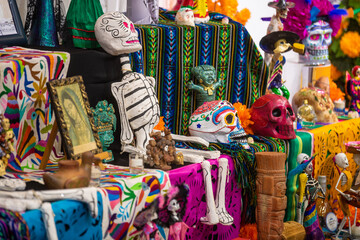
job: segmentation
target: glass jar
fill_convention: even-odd
[[[101,170],[99,166],[100,165],[97,165],[93,163],[92,162],[91,173],[91,177],[90,186],[93,187],[98,187],[100,186]]]
[[[130,155],[129,153],[129,163],[130,173],[135,174],[141,174],[143,172],[144,168],[143,160],[142,158],[138,156],[138,154],[131,153]]]

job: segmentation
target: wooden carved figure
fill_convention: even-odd
[[[197,95],[196,106],[197,108],[201,106],[203,103],[213,101],[215,100],[216,93],[216,89],[224,84],[222,80],[217,81],[216,76],[216,71],[214,67],[210,65],[201,65],[196,67],[195,66],[192,70],[192,74],[196,79],[198,83],[194,84],[192,80],[188,85],[188,88],[197,91]]]
[[[159,121],[160,113],[159,105],[155,91],[155,79],[132,71],[128,54],[140,50],[141,46],[138,39],[138,34],[132,22],[123,14],[119,12],[111,12],[103,15],[98,19],[95,25],[95,34],[98,41],[102,48],[110,54],[116,56],[120,55],[120,60],[123,76],[122,81],[113,83],[111,87],[112,92],[118,103],[121,125],[121,135],[122,151],[131,152],[137,153],[141,156],[145,156],[146,152],[146,146],[150,139],[150,133]],[[131,145],[135,139],[135,147]]]
[[[285,153],[271,152],[258,152],[255,153],[257,165],[257,178],[256,183],[257,203],[256,218],[258,233],[258,239],[280,239],[284,226],[283,219],[284,219],[287,200],[286,193],[286,186],[285,167],[286,155]]]
[[[267,35],[261,39],[260,43],[260,47],[267,53],[274,54],[271,61],[270,66],[270,77],[268,81],[268,89],[277,95],[281,95],[288,99],[289,99],[290,94],[288,90],[284,84],[284,80],[282,78],[282,71],[283,67],[286,62],[285,58],[282,54],[292,49],[294,44],[300,38],[296,33],[285,31],[276,31],[278,32],[273,32]]]

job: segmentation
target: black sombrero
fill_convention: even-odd
[[[275,2],[270,2],[269,1],[268,6],[276,9],[284,10],[289,8],[293,8],[295,5],[296,4],[292,2],[288,2],[285,0],[280,0],[276,2],[274,1]]]
[[[267,53],[271,53],[272,55],[274,48],[275,50],[275,46],[274,46],[277,41],[281,39],[285,39],[286,41],[292,45],[299,40],[299,35],[293,32],[287,31],[278,31],[268,34],[262,38],[260,42],[260,46],[263,51]],[[291,50],[291,48],[289,48],[286,52]]]

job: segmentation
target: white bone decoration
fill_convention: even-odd
[[[119,12],[112,12],[100,16],[95,25],[95,34],[99,43],[105,51],[112,55],[120,55],[120,60],[123,76],[120,82],[116,82],[112,84],[111,89],[113,95],[117,101],[119,110],[121,125],[121,135],[122,151],[136,153],[142,156],[146,156],[146,146],[150,139],[149,135],[158,122],[160,117],[160,110],[157,98],[155,92],[155,79],[151,77],[147,77],[139,73],[132,72],[128,54],[140,50],[141,46],[138,39],[138,35],[133,23],[123,14]],[[135,148],[132,144],[135,138]]]

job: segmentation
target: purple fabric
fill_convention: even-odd
[[[229,165],[230,175],[226,183],[226,190],[225,194],[226,198],[226,208],[229,213],[234,219],[234,223],[229,226],[224,226],[220,224],[214,225],[212,226],[203,224],[199,221],[201,217],[205,216],[206,210],[205,188],[203,178],[201,164],[193,164],[180,168],[169,171],[169,175],[172,186],[173,185],[179,184],[184,182],[189,185],[190,190],[189,193],[185,216],[184,215],[183,220],[190,228],[186,235],[186,239],[193,239],[199,240],[204,239],[208,240],[212,239],[225,240],[232,239],[238,237],[240,230],[241,200],[241,190],[238,188],[234,170],[234,166],[232,158],[226,155],[222,155],[221,157],[228,159]],[[214,194],[215,199],[217,186],[218,172],[218,160],[209,160],[212,166],[212,182]],[[192,228],[193,225],[196,228]]]

